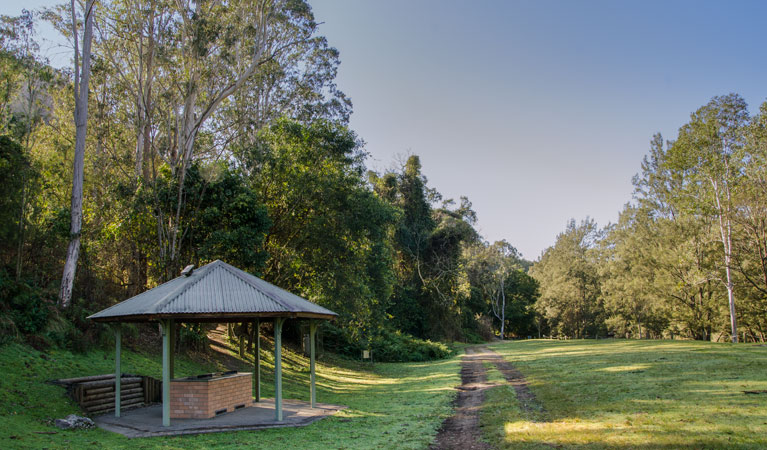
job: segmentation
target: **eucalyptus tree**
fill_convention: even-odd
[[[733,221],[737,206],[733,198],[742,174],[745,161],[742,151],[745,144],[745,132],[749,117],[747,106],[741,97],[734,94],[715,98],[692,114],[690,122],[680,129],[678,138],[669,150],[668,164],[673,168],[689,175],[688,181],[679,192],[679,199],[684,202],[684,207],[694,213],[708,216],[716,220],[721,249],[722,266],[725,276],[723,281],[727,292],[729,309],[731,338],[733,342],[738,342],[734,283],[733,274]]]
[[[76,131],[71,202],[71,213],[70,240],[67,250],[59,297],[60,305],[64,308],[68,307],[71,300],[72,292],[80,250],[80,243],[82,227],[84,159],[88,118],[88,107],[89,85],[91,70],[91,50],[95,9],[95,0],[87,0],[82,13],[83,28],[82,41],[82,54],[80,50],[78,28],[78,17],[75,7],[75,0],[71,1],[71,14],[72,32],[74,47],[74,77],[75,121]]]
[[[535,314],[534,305],[539,295],[538,282],[527,273],[527,264],[513,246],[504,240],[491,244],[484,242],[467,246],[464,255],[464,263],[472,290],[478,291],[484,300],[483,313],[489,313],[498,320],[501,340],[510,332],[519,336],[529,334],[535,329]]]
[[[739,315],[745,327],[754,340],[767,340],[767,101],[761,105],[759,113],[753,117],[747,131],[747,143],[744,150],[745,158],[748,162],[743,171],[743,178],[739,186],[737,197],[738,206],[735,217],[738,232],[733,239],[733,253],[734,267],[742,279],[740,292],[742,296]]]
[[[516,249],[503,239],[492,244],[481,243],[467,248],[465,255],[468,267],[470,282],[479,289],[489,305],[490,312],[499,322],[500,338],[504,340],[506,323],[508,282],[514,272],[520,270],[519,263],[519,255]]]
[[[716,300],[718,274],[713,259],[716,250],[712,236],[712,218],[690,207],[691,197],[684,192],[695,182],[693,173],[673,164],[671,160],[673,143],[664,141],[660,134],[656,134],[651,141],[650,153],[642,160],[641,172],[633,178],[635,205],[627,207],[609,235],[605,245],[608,249],[606,260],[605,300],[614,312],[621,314],[634,312],[633,322],[639,312],[649,313],[646,319],[653,319],[658,328],[664,324],[664,316],[668,313],[668,331],[672,334],[681,333],[696,339],[710,340],[713,331],[717,329],[720,315]],[[617,300],[616,295],[634,295],[636,298]]]
[[[185,178],[189,167],[198,159],[217,160],[230,158],[227,152],[249,147],[267,117],[271,119],[298,107],[290,102],[300,103],[310,97],[318,104],[315,91],[329,88],[338,100],[340,114],[348,118],[348,103],[333,83],[338,54],[323,38],[315,36],[317,26],[307,2],[279,0],[194,2],[189,0],[154,0],[146,2],[131,0],[115,0],[104,11],[98,28],[100,40],[96,49],[102,61],[110,67],[120,92],[129,93],[127,104],[122,107],[134,128],[133,172],[136,192],[154,187],[160,165],[167,165],[176,181],[176,208],[172,211],[157,207],[160,198],[153,199],[159,262],[163,279],[171,276],[179,264],[179,254],[189,234],[189,224],[183,222]],[[243,143],[238,137],[249,133],[251,140]],[[257,125],[251,130],[243,117],[250,119]]]

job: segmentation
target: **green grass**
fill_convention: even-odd
[[[767,389],[767,348],[753,345],[740,345],[685,341],[558,341],[532,340],[495,344],[491,347],[525,374],[533,391],[546,411],[532,417],[520,410],[513,388],[506,386],[496,387],[487,391],[481,417],[484,438],[496,448],[628,448],[754,448],[767,448],[767,394],[747,395],[742,391]]]
[[[348,405],[347,409],[307,427],[221,433],[193,436],[128,439],[120,435],[100,430],[61,431],[51,425],[51,420],[72,413],[80,413],[76,405],[67,398],[63,388],[45,383],[51,379],[107,373],[113,370],[113,352],[96,350],[81,355],[54,349],[43,354],[19,343],[0,346],[0,448],[162,448],[173,449],[250,447],[255,448],[337,449],[362,448],[424,448],[432,441],[440,424],[451,412],[451,402],[455,394],[454,388],[459,382],[459,358],[426,363],[398,363],[369,365],[327,356],[317,364],[318,402]],[[283,385],[285,398],[308,399],[308,361],[302,356],[288,350],[283,358]],[[159,355],[123,351],[123,371],[160,377],[161,368]],[[216,361],[195,361],[181,357],[176,360],[176,377],[218,369]],[[272,357],[270,353],[262,348],[262,392],[265,397],[273,396]],[[56,432],[56,434],[37,434],[40,432]]]
[[[482,363],[486,371],[486,383],[491,384],[501,384],[505,383],[505,379],[503,375],[496,367],[492,362],[486,361]]]

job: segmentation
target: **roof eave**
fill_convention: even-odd
[[[249,321],[254,319],[265,318],[271,318],[310,319],[333,320],[337,319],[337,314],[329,314],[310,312],[260,312],[256,313],[182,313],[148,314],[122,315],[95,317],[91,316],[87,318],[97,322],[132,322],[136,323],[143,322],[150,322],[171,319],[186,323],[207,322],[217,323]]]

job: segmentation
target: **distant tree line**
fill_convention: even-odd
[[[665,142],[659,133],[652,138],[650,150],[633,181],[635,192],[633,201],[625,206],[617,222],[599,230],[593,220],[571,221],[552,247],[546,250],[530,272],[540,284],[541,296],[535,306],[543,332],[557,336],[590,337],[611,335],[641,338],[682,337],[703,340],[764,341],[767,337],[767,102],[762,104],[758,113],[751,117],[743,99],[736,94],[714,98],[692,114],[689,122],[681,127],[675,140]]]
[[[373,347],[393,359],[440,356],[425,340],[477,340],[495,335],[526,336],[533,333],[538,284],[527,274],[528,263],[506,242],[487,244],[475,230],[476,216],[468,199],[446,200],[426,182],[418,156],[412,155],[397,169],[382,174],[368,171],[363,142],[348,126],[352,103],[334,83],[340,55],[318,32],[310,6],[303,1],[182,2],[113,0],[87,10],[93,27],[90,63],[87,132],[84,151],[81,231],[73,231],[71,210],[75,130],[74,71],[54,69],[40,54],[35,33],[38,22],[45,19],[71,40],[82,28],[86,16],[63,7],[1,19],[0,40],[0,323],[4,336],[35,334],[51,342],[98,339],[98,328],[83,319],[91,313],[176,277],[183,266],[221,259],[340,313],[340,320],[324,332],[341,352]],[[67,248],[75,237],[80,240],[71,298],[59,294]]]

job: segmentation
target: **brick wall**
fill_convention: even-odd
[[[210,418],[215,416],[216,411],[225,410],[230,413],[236,406],[243,405],[247,407],[252,405],[252,373],[241,373],[234,375],[202,381],[171,381],[170,388],[170,418]]]

